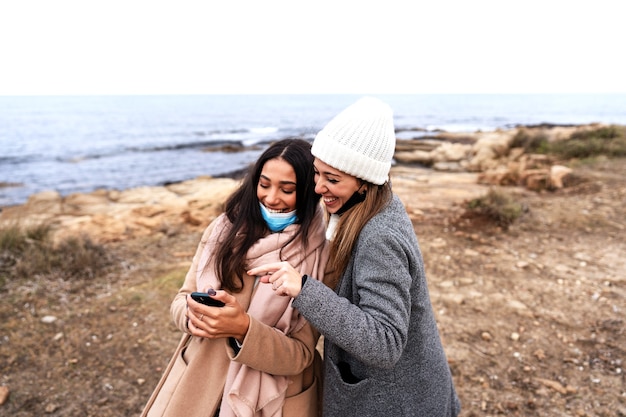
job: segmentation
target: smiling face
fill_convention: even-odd
[[[267,161],[263,166],[257,186],[257,199],[271,212],[276,212],[285,213],[290,212],[296,209],[296,175],[292,166],[281,158],[275,158]]]
[[[322,161],[316,158],[314,161],[315,185],[315,192],[322,195],[323,201],[329,213],[334,214],[350,199],[355,192],[359,190],[361,183],[356,177],[345,173],[334,168],[328,165]]]

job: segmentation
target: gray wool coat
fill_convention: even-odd
[[[324,380],[323,415],[327,417],[402,416],[447,417],[459,415],[460,406],[436,323],[429,295],[422,257],[412,224],[401,201],[395,194],[390,204],[366,224],[358,238],[351,260],[335,291],[318,281],[309,278],[293,304],[324,337]]]

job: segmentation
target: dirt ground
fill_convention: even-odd
[[[462,407],[462,416],[626,416],[626,386],[624,372],[626,344],[626,240],[624,236],[626,224],[626,160],[598,160],[595,164],[575,167],[580,183],[556,192],[539,194],[516,188],[507,188],[527,209],[524,215],[506,231],[480,218],[464,215],[463,200],[487,190],[474,184],[471,176],[453,175],[432,182],[425,173],[396,168],[394,187],[406,204],[415,226],[425,260],[431,296]],[[36,277],[18,285],[5,285],[0,308],[0,385],[9,397],[0,408],[0,416],[138,416],[157,382],[180,336],[169,319],[169,304],[182,281],[200,234],[172,231],[146,238],[107,245],[118,260],[118,267],[108,275],[84,281],[46,281]]]

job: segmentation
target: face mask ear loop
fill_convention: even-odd
[[[359,194],[358,190],[354,192],[354,193],[344,204],[336,213],[336,214],[340,216],[341,215],[351,208],[360,203],[364,201],[366,197],[366,190]]]

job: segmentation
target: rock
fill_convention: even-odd
[[[533,356],[534,356],[540,361],[544,360],[546,358],[545,351],[544,353],[543,349],[538,349],[533,352]]]
[[[436,148],[431,151],[433,161],[438,162],[457,162],[468,158],[472,150],[472,146],[464,144],[444,142],[440,146]]]
[[[478,134],[478,139],[472,147],[471,152],[472,156],[469,162],[468,168],[473,171],[482,171],[494,168],[498,165],[498,159],[508,154],[512,142],[517,130],[513,129],[509,131],[500,131]]]
[[[550,169],[549,177],[550,179],[550,184],[551,188],[556,189],[563,188],[564,180],[569,176],[570,176],[573,171],[569,168],[564,166],[558,165],[553,165]]]
[[[125,190],[121,192],[117,201],[118,204],[122,204],[144,206],[148,205],[167,206],[187,206],[187,201],[165,187],[139,187],[131,189]]]
[[[569,386],[565,387],[557,381],[540,378],[536,378],[535,380],[543,385],[556,391],[564,395],[573,393],[577,392],[577,388]]]
[[[444,305],[460,305],[464,303],[465,301],[465,297],[462,293],[458,293],[454,292],[456,293],[445,293],[440,295],[440,299]]]
[[[10,392],[8,387],[6,386],[0,386],[0,405],[3,405],[7,400],[9,396]]]
[[[593,261],[593,257],[586,253],[576,252],[573,256],[574,259],[582,261],[589,262]]]
[[[446,246],[447,244],[446,240],[445,240],[442,238],[438,237],[434,239],[430,242],[432,248],[441,248]]]
[[[131,213],[139,217],[144,217],[151,218],[163,213],[167,210],[165,207],[158,205],[160,206],[143,206],[132,209]]]
[[[3,208],[0,212],[0,220],[7,220],[11,219],[13,221],[17,220],[21,221],[23,226],[39,225],[46,222],[50,219],[62,214],[62,199],[59,193],[55,191],[46,191],[31,195],[25,204],[21,205]]]
[[[99,190],[86,194],[73,194],[63,198],[56,192],[44,192],[33,195],[25,205],[6,208],[0,212],[0,224],[11,224],[17,221],[22,221],[24,226],[36,225],[46,223],[51,225],[54,242],[70,236],[85,235],[97,242],[112,242],[162,231],[169,228],[183,226],[195,229],[203,229],[218,215],[225,200],[238,185],[238,181],[226,178],[215,179],[203,177],[197,179],[161,187],[141,187],[120,191]]]
[[[527,306],[523,303],[520,301],[512,299],[508,300],[507,305],[514,310],[520,312],[526,312],[529,310]]]
[[[518,184],[519,180],[517,170],[509,167],[499,166],[495,168],[479,174],[477,181],[481,184],[500,185],[509,185]]]
[[[534,169],[532,170],[528,170],[523,172],[520,179],[520,183],[530,190],[535,191],[539,191],[548,189],[550,181],[549,178],[549,171],[546,169]]]
[[[518,148],[520,147],[516,148],[511,148],[509,151],[508,157],[509,161],[517,161],[521,159],[525,154],[525,152],[524,148]]]
[[[69,215],[107,213],[113,203],[110,199],[106,190],[98,190],[89,194],[72,194],[64,198],[62,206],[63,213]]]
[[[431,152],[427,151],[419,150],[413,150],[415,151],[396,152],[394,156],[395,160],[402,163],[418,163],[427,166],[431,166],[433,163],[433,158]]]
[[[465,168],[458,162],[451,162],[443,161],[441,162],[437,162],[433,164],[432,168],[437,171],[454,172],[461,172],[465,171]]]
[[[202,224],[202,219],[198,218],[193,215],[188,211],[181,212],[181,216],[184,222],[190,225],[194,226],[198,226]]]
[[[61,214],[61,198],[60,194],[56,191],[45,191],[33,195],[29,197],[27,201],[26,206],[29,212],[34,213],[44,213]]]

